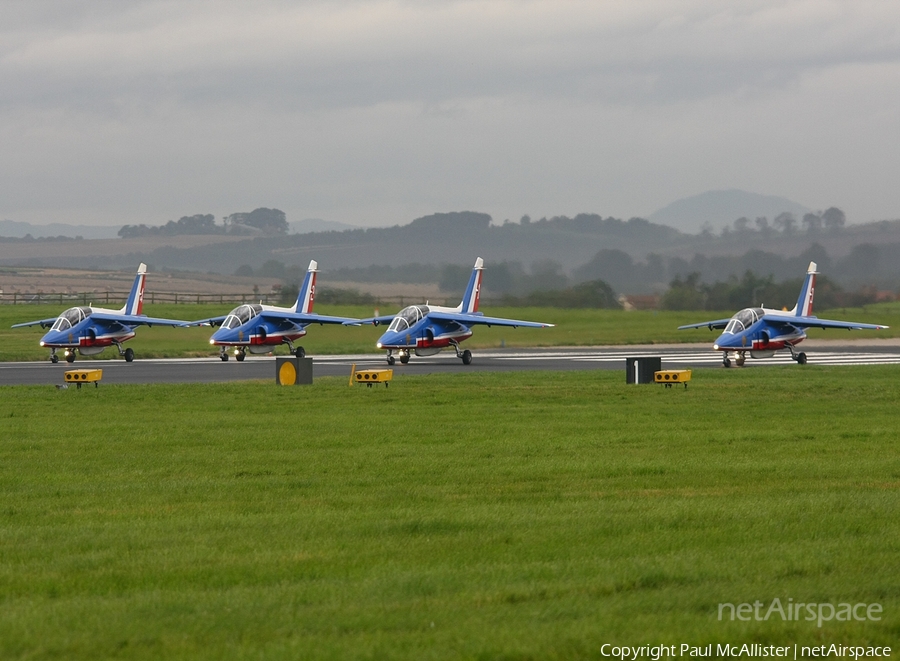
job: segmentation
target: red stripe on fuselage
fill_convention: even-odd
[[[214,341],[214,345],[225,346],[276,346],[286,342],[287,340],[294,341],[306,335],[306,331],[288,334],[267,334],[266,338],[262,339],[257,335],[251,335],[247,340],[241,341]]]
[[[387,349],[406,349],[411,347],[422,348],[445,348],[452,345],[453,342],[460,342],[471,337],[473,333],[470,330],[469,332],[451,335],[444,335],[436,337],[433,341],[429,342],[426,338],[416,338],[415,343],[390,345],[382,344],[382,348]]]

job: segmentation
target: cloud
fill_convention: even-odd
[[[869,0],[860,2],[751,0],[734,2],[637,0],[621,3],[570,0],[462,1],[451,0],[136,2],[7,2],[0,30],[0,134],[6,158],[0,165],[0,213],[23,220],[73,214],[115,222],[159,222],[188,213],[227,213],[256,206],[280,206],[294,219],[311,216],[351,222],[404,222],[418,213],[467,208],[486,210],[499,218],[590,211],[627,216],[650,212],[678,197],[713,188],[743,188],[795,198],[809,206],[841,204],[864,217],[900,207],[900,196],[873,184],[900,166],[895,114],[900,75],[900,4]]]
[[[172,101],[186,105],[273,104],[301,110],[411,102],[434,104],[479,97],[568,98],[590,102],[636,104],[694,100],[736,92],[751,93],[794,84],[806,73],[850,63],[898,61],[900,13],[892,3],[772,2],[495,2],[328,2],[102,3],[87,13],[77,2],[59,5],[59,20],[45,23],[47,11],[23,12],[8,25],[3,40],[10,44],[0,59],[3,103],[102,109],[128,102],[145,105]]]

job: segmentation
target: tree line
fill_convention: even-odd
[[[181,217],[176,221],[171,220],[161,226],[135,225],[124,225],[118,232],[118,237],[127,238],[153,236],[200,235],[218,235],[233,234],[242,235],[279,236],[286,235],[289,227],[284,212],[277,209],[258,208],[250,212],[239,212],[223,217],[223,225],[218,225],[213,214],[199,214]]]
[[[726,239],[730,234],[745,235],[751,233],[757,233],[765,237],[778,233],[785,236],[796,235],[801,229],[809,235],[816,235],[824,231],[834,233],[841,231],[846,226],[846,217],[843,211],[836,207],[831,207],[822,212],[809,212],[803,215],[799,222],[794,213],[784,212],[774,217],[770,223],[768,217],[757,217],[752,220],[746,217],[741,217],[735,220],[731,226],[727,226],[722,229],[721,234]]]
[[[593,258],[566,274],[561,263],[550,260],[535,261],[529,267],[513,260],[491,264],[483,281],[483,296],[508,305],[556,305],[566,307],[618,307],[621,294],[653,293],[660,296],[660,306],[666,309],[730,309],[762,304],[791,308],[809,262],[817,262],[820,272],[817,301],[823,307],[844,307],[864,304],[876,300],[882,290],[900,282],[900,266],[893,257],[897,246],[856,245],[845,257],[831,258],[822,246],[814,244],[796,256],[787,257],[758,250],[750,250],[740,256],[696,256],[689,260],[650,254],[642,261],[635,260],[622,250],[599,250]],[[366,283],[437,283],[441,291],[453,295],[463,292],[471,272],[471,265],[410,263],[402,265],[376,265],[328,270],[328,281]],[[243,264],[234,274],[280,279],[288,287],[297,287],[305,275],[306,268],[270,259],[257,269]],[[354,295],[344,291],[343,302],[350,302]]]

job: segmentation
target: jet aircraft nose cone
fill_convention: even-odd
[[[713,346],[715,350],[726,348],[729,346],[729,341],[732,336],[727,336],[723,334],[718,337]]]
[[[396,346],[405,344],[400,333],[390,331],[386,331],[377,342],[379,348],[383,346]]]
[[[43,346],[51,344],[56,344],[60,342],[61,338],[60,336],[61,334],[55,331],[48,331],[42,338],[40,342],[40,346]]]

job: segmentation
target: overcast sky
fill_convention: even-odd
[[[474,210],[490,213],[496,221],[587,212],[620,217],[644,216],[681,197],[729,187],[787,197],[812,208],[842,207],[852,223],[900,216],[900,3],[884,1],[618,1],[260,1],[165,2],[4,0],[0,29],[0,218],[37,223],[158,224],[197,212],[221,216],[262,206],[281,208],[291,221],[314,217],[360,225],[395,225],[435,211]]]

